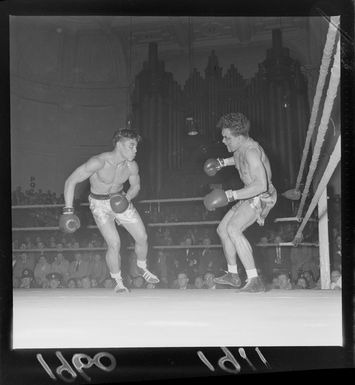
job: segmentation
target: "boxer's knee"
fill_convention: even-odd
[[[119,239],[110,239],[106,241],[107,243],[108,250],[112,252],[118,253],[120,250],[121,243]]]
[[[148,241],[148,237],[146,232],[144,231],[143,231],[136,235],[136,236],[135,240],[136,244],[144,246],[147,245]]]
[[[235,221],[231,221],[227,224],[226,229],[227,235],[232,238],[234,238],[242,236],[243,231],[242,226],[237,222]]]
[[[217,229],[217,233],[219,237],[223,239],[224,238],[228,237],[227,227],[223,224],[222,223],[218,225]]]

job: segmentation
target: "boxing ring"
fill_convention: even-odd
[[[342,346],[341,291],[319,290],[275,290],[263,293],[237,293],[232,289],[210,290],[132,289],[130,293],[117,294],[111,289],[56,289],[14,290],[13,335],[13,348],[110,348],[163,347],[246,346]]]
[[[302,212],[317,162],[339,81],[339,46],[338,42],[326,100],[305,188],[296,217],[280,219],[298,221],[300,225],[293,242],[278,245],[282,247],[296,247],[301,244],[302,232],[314,209],[318,204],[320,262],[322,290],[273,290],[260,293],[236,293],[235,289],[200,290],[150,289],[133,289],[128,293],[117,294],[111,289],[17,289],[13,291],[13,349],[38,348],[96,348],[228,346],[342,346],[342,296],[340,290],[329,290],[329,251],[326,250],[324,219],[324,191],[336,166],[340,160],[340,137],[330,157],[328,165],[304,217]],[[333,28],[329,28],[313,109],[299,176],[295,189],[285,193],[285,197],[295,200],[301,198],[299,187],[310,140],[314,127],[321,95],[337,32]],[[147,227],[216,225],[219,221],[151,223]],[[199,204],[204,198],[191,198],[150,200],[139,203],[160,204],[172,202],[194,202]],[[58,231],[58,226],[50,227],[23,227],[13,228],[13,232],[35,231]],[[65,205],[32,205],[12,206],[13,210],[43,208],[59,208]],[[103,251],[103,248],[62,248],[60,252],[89,251]],[[14,249],[13,252],[54,252],[53,248],[46,249]],[[220,245],[195,245],[191,247],[220,247]],[[169,246],[153,246],[153,250]],[[97,226],[86,226],[93,229]],[[176,248],[185,246],[170,246]]]
[[[340,290],[272,290],[260,293],[237,293],[235,288],[210,290],[206,289],[133,289],[128,293],[115,293],[112,288],[68,289],[14,289],[13,294],[13,349],[80,348],[192,347],[220,346],[342,346],[342,297]],[[189,221],[191,222],[147,223],[148,228],[200,226],[215,226],[219,221]],[[153,245],[151,249],[168,249],[221,247],[220,244],[186,246],[180,245],[165,246]],[[140,201],[141,204],[162,204],[190,202],[190,198]],[[58,231],[59,227],[30,227],[14,228],[13,232]],[[106,248],[61,248],[62,253],[79,251],[104,252]],[[52,247],[42,249],[15,249],[14,252],[57,252]],[[44,207],[57,209],[64,205],[35,205],[39,209]],[[33,208],[33,205],[13,206],[16,210]],[[203,198],[192,198],[193,204],[200,204]],[[292,247],[291,243],[279,243],[278,247]],[[301,243],[314,248],[318,245]]]

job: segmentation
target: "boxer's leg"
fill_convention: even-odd
[[[135,242],[134,249],[137,256],[137,269],[139,274],[149,283],[159,283],[159,279],[147,269],[147,258],[148,246],[147,235],[145,227],[141,218],[138,212],[134,208],[130,208],[130,210],[135,210],[124,219],[120,215],[120,222],[123,227],[130,233],[133,238]]]
[[[227,225],[227,231],[234,245],[238,255],[246,271],[248,278],[247,284],[240,291],[249,291],[254,292],[265,291],[264,285],[258,276],[251,246],[244,234],[242,233],[257,220],[258,216],[254,208],[252,208],[248,201],[244,201],[235,211],[234,215],[230,219]]]
[[[236,258],[236,249],[233,242],[228,233],[227,228],[228,223],[234,214],[234,208],[230,209],[222,220],[217,228],[217,234],[219,235],[222,245],[225,257],[227,261],[228,269],[228,273],[222,276],[214,278],[214,282],[218,284],[223,284],[238,287],[241,285],[241,282],[238,274]]]
[[[113,216],[109,214],[106,202],[89,199],[90,203],[90,207],[96,224],[107,245],[106,262],[110,272],[111,277],[115,279],[116,283],[115,291],[118,292],[128,291],[128,289],[123,285],[121,273],[121,261],[120,248],[121,244],[119,235],[116,228]]]

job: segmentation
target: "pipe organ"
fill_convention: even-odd
[[[274,30],[272,36],[272,48],[267,50],[265,60],[259,64],[258,71],[252,79],[244,79],[233,64],[223,73],[223,68],[219,66],[218,58],[213,50],[210,55],[203,76],[194,68],[184,85],[180,86],[174,79],[172,74],[165,71],[163,62],[159,60],[157,43],[151,43],[149,47],[148,61],[144,62],[142,71],[136,76],[134,90],[132,94],[132,125],[144,138],[142,161],[140,162],[141,174],[145,180],[142,184],[146,189],[147,195],[159,196],[169,187],[172,176],[193,174],[197,184],[202,177],[201,157],[209,158],[208,145],[220,141],[220,133],[215,127],[221,115],[230,112],[243,112],[251,121],[250,135],[264,147],[274,169],[274,183],[279,190],[287,189],[295,183],[309,120],[309,110],[306,79],[301,71],[299,63],[290,57],[289,50],[282,45],[281,30]],[[186,117],[192,117],[199,132],[198,137],[188,137],[185,129]],[[202,144],[205,150],[203,154],[198,154]]]

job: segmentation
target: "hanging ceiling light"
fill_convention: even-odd
[[[130,16],[129,33],[129,41],[128,62],[128,83],[126,107],[127,108],[126,117],[126,128],[128,129],[132,129],[132,123],[133,125],[132,118],[132,113],[131,102],[130,97],[131,99],[132,85],[132,55],[133,33],[133,29],[132,16]]]
[[[191,116],[186,118],[186,122],[187,134],[190,136],[194,136],[199,134],[199,133],[196,127],[193,117]]]
[[[188,20],[188,53],[189,71],[189,75],[191,78],[193,72],[192,67],[192,28],[191,17],[189,17]],[[193,113],[191,113],[191,115],[187,117],[186,117],[185,121],[187,134],[190,136],[195,136],[199,134],[199,132],[196,126],[196,124],[194,120]]]

